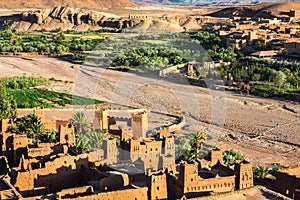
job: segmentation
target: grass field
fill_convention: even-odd
[[[20,77],[6,78],[0,79],[0,85],[4,86],[7,90],[7,94],[12,96],[15,100],[18,108],[26,108],[43,107],[47,108],[56,107],[63,107],[67,105],[84,105],[101,104],[105,102],[78,96],[74,96],[71,94],[62,93],[51,91],[44,89],[39,89],[34,87],[36,87],[49,84],[51,80],[40,78],[28,77],[22,76],[24,77]]]
[[[83,105],[102,104],[103,102],[101,101],[87,98],[78,96],[74,96],[71,94],[62,93],[41,89],[24,89],[22,90],[8,90],[8,94],[13,96],[16,101],[18,109],[19,108],[26,108],[43,107],[47,108],[56,107],[62,107],[68,105]]]
[[[290,100],[299,101],[300,89],[300,88],[296,89],[292,88],[279,88],[274,85],[274,83],[272,83],[256,82],[258,83],[254,83],[251,88],[251,93],[255,95],[266,97],[282,97],[288,100]]]

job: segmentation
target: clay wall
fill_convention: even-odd
[[[99,187],[100,191],[104,191],[119,190],[129,185],[129,178],[127,174],[123,174],[119,173],[121,174],[111,174],[107,177],[100,179],[99,183]]]
[[[59,140],[60,144],[68,144],[68,146],[72,147],[76,146],[76,144],[75,131],[74,126],[66,126],[60,125],[59,128],[59,133],[60,135]]]
[[[0,133],[4,133],[8,131],[11,126],[10,119],[3,119],[2,121],[1,119],[0,128]]]
[[[216,177],[210,178],[202,178],[202,177],[198,175],[198,165],[197,163],[187,164],[189,163],[184,163],[180,165],[180,179],[179,179],[183,185],[183,193],[186,194],[190,193],[207,192],[223,192],[234,191],[235,189],[235,177],[234,175],[224,176],[220,176],[216,175]]]
[[[176,132],[180,130],[182,126],[183,127],[185,125],[186,121],[184,116],[182,116],[178,119],[181,121],[177,124],[174,124],[168,127],[170,132]]]
[[[164,174],[154,174],[149,177],[149,184],[148,182],[149,190],[149,199],[153,200],[156,199],[167,199],[168,195],[167,194],[167,185],[166,174],[162,173]]]
[[[162,139],[165,137],[166,137],[170,136],[170,132],[168,128],[162,128],[161,130],[160,128],[159,134],[159,138]]]
[[[219,162],[222,164],[223,164],[223,155],[221,150],[219,149],[213,149],[211,152],[211,161],[210,165],[213,166]]]
[[[92,195],[94,191],[92,186],[81,186],[83,187],[78,187],[66,189],[64,189],[59,192],[56,193],[60,196],[59,197],[65,198],[69,198],[67,197],[72,198],[73,196],[73,198],[77,196],[83,196]]]
[[[275,190],[291,198],[292,198],[299,195],[300,185],[300,166],[298,166],[293,168],[280,170],[277,173],[276,181],[274,185],[275,186]]]
[[[159,159],[159,164],[158,168],[161,169],[168,169],[170,171],[176,171],[176,169],[174,169],[175,160],[175,156],[171,156],[163,155],[164,156],[160,156]]]
[[[41,156],[42,157],[48,155],[49,155],[54,151],[49,147],[39,147],[37,148],[29,148],[28,151],[28,157],[33,158]]]
[[[85,196],[74,198],[76,200],[99,200],[97,199],[106,200],[134,200],[145,200],[149,199],[147,197],[148,188],[146,187],[140,187],[142,188],[138,188],[119,190],[111,192],[101,192],[93,195]]]
[[[45,129],[50,130],[57,130],[56,127],[57,127],[56,122],[55,120],[46,120],[42,122],[44,124],[45,128]]]
[[[175,154],[175,144],[174,137],[170,136],[165,138],[164,139],[163,145],[164,147],[162,153],[166,155],[172,155],[174,158]]]
[[[131,141],[130,139],[130,148],[129,152],[131,161],[134,162],[140,158],[144,163],[145,170],[146,169],[150,169],[157,170],[159,167],[159,157],[162,151],[162,141],[146,141],[136,140],[132,139]]]
[[[118,148],[116,142],[116,138],[110,138],[112,139],[107,139],[103,141],[103,145],[104,153],[105,163],[110,164],[116,163],[118,160]]]
[[[192,184],[192,182],[186,186],[184,186],[184,193],[199,192],[227,192],[234,191],[235,189],[235,177],[233,176],[230,176],[226,177],[221,177],[211,178],[200,180],[197,181]]]
[[[27,136],[25,135],[13,135],[13,150],[16,150],[20,148],[27,148],[28,144]]]
[[[72,156],[64,156],[56,158],[45,163],[43,168],[36,169],[28,171],[22,172],[17,172],[14,176],[16,179],[15,187],[22,191],[32,190],[36,187],[40,187],[44,186],[48,187],[49,190],[54,191],[60,190],[69,185],[74,187],[80,182],[81,178],[80,174],[81,166],[88,166],[88,158],[86,154],[81,155],[76,157]],[[60,181],[59,185],[57,182],[58,178]]]

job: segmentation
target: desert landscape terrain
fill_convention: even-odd
[[[16,199],[28,198],[37,199],[172,199],[255,199],[299,199],[300,124],[300,2],[273,2],[265,3],[245,1],[227,1],[206,5],[182,4],[186,0],[178,0],[179,4],[174,4],[169,1],[151,2],[124,0],[45,0],[24,0],[8,1],[0,0],[0,112],[0,126],[2,146],[0,159],[1,195]]]
[[[215,94],[207,88],[203,88],[186,84],[178,84],[168,80],[168,78],[163,80],[156,77],[150,77],[112,70],[109,70],[93,66],[74,64],[54,58],[24,58],[0,57],[0,71],[1,77],[30,76],[53,78],[64,81],[71,81],[75,83],[58,82],[48,86],[48,89],[61,92],[66,92],[84,96],[92,97],[109,102],[120,104],[125,103],[130,106],[147,108],[152,111],[157,111],[172,114],[178,114],[180,111],[187,119],[187,126],[183,128],[186,132],[195,131],[199,129],[209,133],[216,128],[221,132],[216,134],[213,143],[218,146],[225,149],[235,148],[243,151],[245,155],[255,163],[270,165],[274,164],[287,165],[293,165],[300,161],[300,153],[299,148],[300,138],[298,133],[300,130],[300,106],[296,103],[283,101],[279,99],[269,99],[225,92],[220,95],[223,100],[214,102]],[[275,123],[279,124],[279,128],[274,128]],[[219,105],[226,106],[220,110]],[[150,121],[154,119],[150,115]],[[217,122],[217,126],[211,124]],[[192,90],[193,94],[189,94]],[[128,96],[129,100],[125,100]]]

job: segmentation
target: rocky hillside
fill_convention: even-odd
[[[104,8],[118,8],[131,7],[135,7],[136,5],[129,0],[0,0],[0,8],[4,9],[9,9],[30,8],[46,8],[60,6],[89,9],[94,10],[100,10]]]
[[[300,2],[283,2],[279,3],[264,3],[251,6],[243,7],[229,7],[216,12],[210,14],[210,16],[217,17],[228,17],[228,18],[233,16],[250,17],[264,17],[262,18],[278,17],[282,16],[287,15],[290,10],[291,9],[300,10]]]
[[[107,13],[93,11],[82,9],[76,9],[68,7],[56,7],[52,9],[43,9],[25,12],[24,13],[5,16],[0,16],[0,29],[4,30],[8,28],[12,30],[26,32],[40,31],[43,30],[52,31],[60,28],[64,31],[68,30],[79,31],[106,29],[128,29],[136,31],[153,30],[162,30],[176,32],[180,32],[186,30],[197,30],[201,27],[201,22],[199,19],[192,17],[176,17],[164,18],[150,17],[145,19],[143,18],[137,18],[121,17]]]
[[[100,13],[92,11],[81,9],[75,9],[68,7],[56,7],[52,9],[42,9],[35,11],[24,12],[24,13],[0,17],[0,29],[5,29],[9,27],[10,29],[18,31],[35,31],[46,30],[51,31],[60,28],[65,31],[66,30],[82,31],[91,30],[97,30],[103,28],[124,28],[131,27],[135,25],[132,20],[124,19],[117,17],[106,16],[105,13]]]

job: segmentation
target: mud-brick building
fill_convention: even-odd
[[[121,147],[122,151],[120,156],[121,160],[129,160],[137,165],[141,170],[146,171],[150,171],[162,169],[167,168],[171,165],[175,165],[175,147],[174,138],[169,132],[164,129],[162,129],[160,133],[156,136],[149,138],[133,138],[121,137]]]
[[[300,200],[300,166],[296,166],[296,167],[285,169],[284,169],[277,171],[277,175],[275,185],[275,190],[293,199]]]
[[[108,130],[108,132],[120,135],[120,133],[124,128],[123,126],[119,126],[117,131],[110,128],[115,126],[113,125],[121,124],[125,125],[125,129],[130,126],[131,132],[131,136],[138,138],[146,138],[146,134],[148,130],[148,112],[144,109],[134,109],[126,110],[118,109],[120,110],[114,109],[110,109],[106,108],[104,109],[100,109],[95,111],[95,124],[99,123],[99,125],[100,129],[104,130]]]
[[[204,159],[196,161],[188,162],[185,161],[180,163],[177,167],[177,173],[172,174],[168,174],[168,192],[169,198],[174,199],[178,199],[183,197],[190,198],[197,197],[210,194],[211,193],[216,193],[229,192],[241,189],[248,188],[253,186],[253,182],[252,163],[245,161],[240,161],[236,163],[233,167],[229,167],[222,164],[221,150],[217,149],[212,151],[208,157],[209,160]]]

